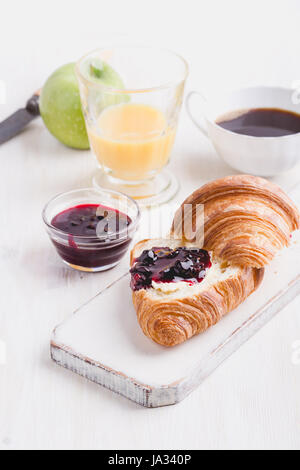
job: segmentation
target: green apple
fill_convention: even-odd
[[[81,64],[81,74],[90,82],[99,85],[95,87],[90,87],[89,92],[89,98],[90,106],[94,115],[99,115],[106,107],[123,103],[130,101],[130,97],[125,93],[116,93],[105,88],[106,87],[101,88],[101,84],[117,90],[124,90],[124,84],[118,73],[110,66],[99,58],[88,59]]]
[[[79,149],[89,149],[89,143],[84,119],[81,104],[77,79],[75,73],[75,64],[71,63],[61,67],[52,74],[46,82],[42,90],[40,101],[40,112],[46,126],[51,133],[61,142],[67,146]]]
[[[40,99],[40,112],[46,126],[51,133],[61,142],[67,146],[78,149],[89,149],[89,143],[80,98],[78,83],[75,71],[75,64],[71,63],[61,67],[51,75],[43,87]],[[96,83],[100,83],[115,88],[122,89],[124,86],[120,76],[107,64],[103,62],[90,63],[86,71],[87,78]],[[102,107],[113,104],[111,100],[104,103],[102,99]]]
[[[118,73],[110,66],[105,62],[98,58],[94,58],[94,59],[83,62],[80,69],[83,76],[89,80],[97,84],[101,83],[107,86],[117,89],[123,89],[124,85],[122,80]]]

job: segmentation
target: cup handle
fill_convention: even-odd
[[[191,110],[190,103],[192,96],[196,96],[194,95],[200,96],[203,102],[207,103],[207,100],[203,94],[197,91],[192,91],[187,95],[186,102],[186,109],[189,116],[191,120],[198,129],[208,138],[209,138],[208,133],[205,127],[197,121],[193,114]]]

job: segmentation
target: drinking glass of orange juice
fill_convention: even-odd
[[[76,67],[81,97],[91,148],[100,168],[95,175],[94,184],[99,187],[113,189],[123,192],[136,199],[142,204],[147,205],[165,202],[173,197],[178,188],[178,182],[172,173],[165,168],[169,161],[174,142],[188,69],[186,61],[175,53],[157,48],[123,46],[123,47],[104,48],[88,54],[79,61]]]

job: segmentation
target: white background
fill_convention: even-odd
[[[300,364],[292,364],[293,343],[300,340],[299,297],[211,376],[202,386],[183,402],[173,407],[151,410],[142,408],[54,365],[49,358],[49,339],[52,329],[69,314],[127,268],[126,261],[118,268],[105,274],[87,275],[68,270],[60,263],[44,232],[40,214],[48,199],[61,191],[90,185],[94,164],[89,152],[79,152],[64,148],[50,136],[40,121],[36,121],[25,133],[0,148],[1,169],[0,174],[0,340],[6,343],[7,364],[0,364],[0,449],[29,448],[111,449],[278,448],[300,448]],[[1,4],[0,42],[1,46],[0,79],[6,84],[7,100],[0,107],[0,120],[23,104],[35,90],[41,87],[49,74],[63,63],[75,60],[87,51],[108,43],[158,44],[175,50],[185,56],[191,67],[187,89],[197,88],[206,92],[243,85],[262,84],[291,85],[294,80],[300,80],[300,2],[296,0],[209,1],[173,0],[84,0],[10,1]],[[205,181],[234,172],[219,160],[211,146],[192,125],[183,109],[180,127],[171,166],[182,181],[181,199]],[[287,189],[300,179],[300,165],[295,170],[274,179]]]

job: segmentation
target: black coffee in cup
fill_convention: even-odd
[[[229,112],[219,117],[216,121],[217,124],[223,128],[236,133],[250,136],[261,137],[277,137],[299,133],[300,133],[300,114],[286,110],[274,108],[254,108],[256,109],[242,110]]]

